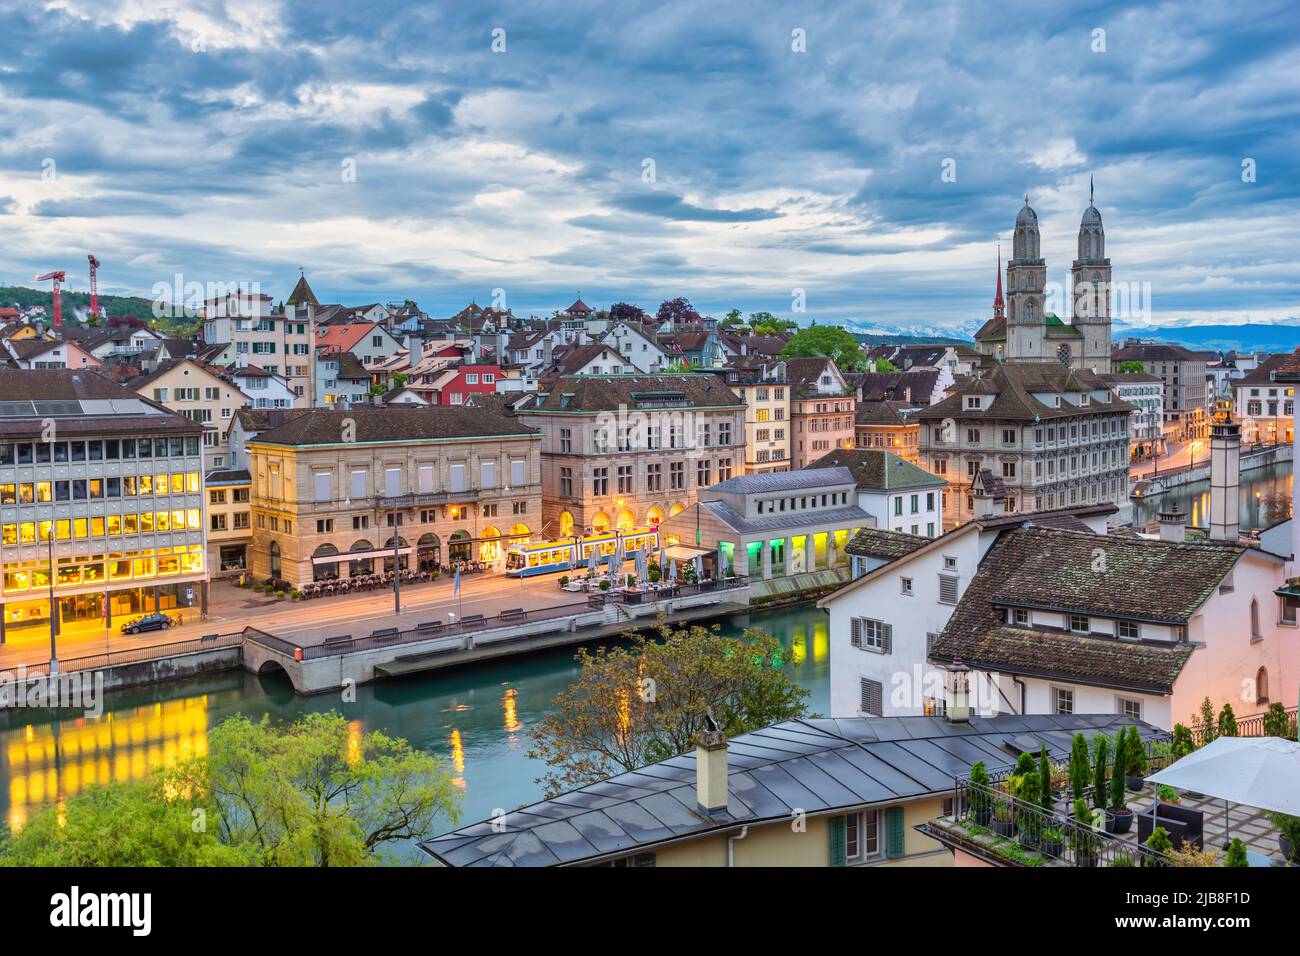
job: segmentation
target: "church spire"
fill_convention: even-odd
[[[1000,243],[998,246],[996,280],[996,292],[993,304],[994,308],[994,318],[1000,318],[1004,317],[1004,303],[1002,287],[1002,278],[1000,260]]]
[[[1094,180],[1092,175],[1090,175],[1090,206],[1094,206]]]

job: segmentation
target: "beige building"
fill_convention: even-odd
[[[747,357],[733,360],[732,364],[712,371],[721,376],[728,387],[740,397],[745,406],[745,474],[790,469],[790,400],[784,362],[779,360]]]
[[[566,538],[590,530],[628,529],[656,525],[694,503],[699,490],[740,473],[743,466],[745,404],[714,374],[686,373],[670,375],[586,375],[561,377],[517,412],[521,420],[541,432],[543,512],[541,534],[546,539]]]
[[[1130,339],[1113,353],[1113,365],[1118,370],[1123,370],[1126,363],[1141,363],[1143,373],[1159,377],[1163,388],[1162,405],[1165,440],[1187,441],[1208,436],[1209,423],[1206,378],[1207,363],[1203,357],[1181,346],[1161,343],[1148,343]]]
[[[913,464],[919,464],[919,436],[920,426],[915,414],[919,409],[910,403],[889,401],[869,402],[858,401],[855,413],[855,444],[858,449],[886,449]]]
[[[204,426],[203,451],[205,471],[227,468],[232,464],[226,435],[229,427],[239,409],[251,404],[249,397],[233,384],[194,360],[185,359],[165,364],[154,371],[131,380],[126,384],[139,394],[191,419]]]
[[[793,468],[802,468],[830,451],[855,448],[855,391],[848,384],[835,362],[830,357],[791,358],[786,364],[791,396],[791,418],[792,422],[791,457]]]
[[[540,436],[519,420],[487,407],[405,406],[312,409],[259,433],[244,444],[251,464],[253,538],[248,559],[255,580],[280,579],[299,586],[313,580],[376,572],[391,566],[396,546],[403,567],[431,568],[464,559],[502,561],[508,543],[525,541],[538,532],[541,509]]]
[[[252,542],[251,499],[251,478],[247,469],[226,469],[208,472],[205,479],[208,501],[207,505],[208,525],[208,566],[213,577],[231,577],[240,575],[248,569],[248,552]]]
[[[314,403],[315,381],[315,330],[314,311],[319,304],[304,277],[299,280],[282,311],[275,310],[268,297],[233,294],[205,303],[203,322],[203,340],[206,345],[231,344],[234,348],[228,353],[234,363],[256,367],[285,378],[294,397],[294,407],[309,407]]]

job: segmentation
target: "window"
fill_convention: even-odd
[[[495,470],[496,462],[491,460],[483,460],[481,463],[481,476],[480,487],[486,489],[496,487]]]
[[[1118,637],[1128,639],[1138,639],[1140,636],[1140,626],[1137,622],[1121,620],[1117,622],[1116,632]]]
[[[573,488],[572,469],[568,467],[562,467],[560,470],[560,493],[562,498],[573,498]]]
[[[851,646],[864,650],[869,650],[884,654],[892,654],[892,625],[882,621],[854,616],[851,620]]]
[[[608,468],[597,468],[593,470],[593,495],[598,496],[607,496],[609,487]]]
[[[958,587],[959,579],[957,575],[939,574],[939,603],[954,605],[958,602]]]
[[[845,833],[846,863],[862,862],[879,854],[879,811],[872,810],[845,815]]]
[[[462,492],[466,490],[465,477],[465,471],[466,465],[462,462],[450,464],[450,491],[455,492]]]
[[[1258,601],[1253,598],[1250,607],[1250,617],[1251,641],[1253,642],[1262,640],[1262,634],[1260,628],[1260,622]]]
[[[333,519],[318,519],[316,522],[316,530],[318,534],[325,534],[333,532]]]
[[[524,486],[527,482],[527,461],[524,459],[512,459],[510,463],[511,469],[510,481],[514,486],[519,487]]]
[[[1074,710],[1074,693],[1072,689],[1060,688],[1052,688],[1053,696],[1054,708],[1055,714],[1073,714]]]
[[[633,487],[633,470],[631,465],[618,465],[616,476],[617,480],[617,490],[619,494],[631,495]]]
[[[900,577],[901,593],[904,595],[909,596],[913,595],[913,580],[909,577]]]
[[[365,469],[353,469],[350,474],[350,497],[353,499],[361,499],[367,497],[367,473]]]
[[[401,493],[401,469],[398,467],[385,467],[385,495],[388,497],[398,497]]]
[[[1128,719],[1139,721],[1143,719],[1142,714],[1143,708],[1141,699],[1118,697],[1116,712]]]
[[[422,494],[428,494],[433,492],[433,465],[418,465],[417,469],[418,491]]]
[[[1269,703],[1269,697],[1268,676],[1266,668],[1262,667],[1257,671],[1256,678],[1256,703],[1259,705],[1264,705]]]
[[[314,485],[314,500],[317,502],[327,502],[331,500],[332,494],[331,490],[332,478],[332,472],[328,471],[319,471],[313,473]]]
[[[572,430],[565,427],[560,430],[560,452],[564,454],[568,454],[572,452]]]
[[[1090,633],[1090,621],[1087,615],[1070,614],[1069,617],[1069,630],[1076,633]]]
[[[662,465],[659,463],[653,463],[646,466],[646,492],[659,492],[663,490],[662,473]]]
[[[1025,627],[1030,626],[1030,613],[1027,609],[1021,608],[1013,609],[1013,621],[1015,625]]]
[[[883,716],[882,704],[883,698],[883,685],[878,681],[862,678],[860,682],[860,708],[862,713],[869,716]]]

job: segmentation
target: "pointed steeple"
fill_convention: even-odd
[[[998,247],[996,277],[996,294],[993,302],[995,318],[1004,318],[1004,303],[1002,287],[1002,272],[1000,262],[1000,243]]]
[[[309,304],[314,307],[318,307],[319,303],[305,277],[305,272],[300,269],[300,277],[298,281],[286,302],[291,305],[305,305]]]
[[[1094,206],[1094,180],[1092,175],[1090,175],[1090,206]]]

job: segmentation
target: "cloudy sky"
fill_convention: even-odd
[[[516,314],[548,314],[580,295],[596,308],[624,298],[651,310],[664,298],[685,294],[704,313],[762,309],[789,315],[794,290],[803,290],[807,320],[966,330],[989,314],[998,241],[1005,248],[1025,193],[1040,216],[1050,281],[1065,282],[1092,176],[1117,282],[1148,289],[1154,322],[1295,321],[1300,314],[1300,16],[1293,2],[1197,0],[1152,5],[1017,3],[794,3],[452,2],[213,0],[159,4],[136,0],[0,1],[0,284],[28,284],[38,269],[67,268],[73,289],[86,288],[85,253],[100,256],[104,291],[149,295],[160,281],[249,282],[282,299],[303,267],[321,300],[357,303],[413,297],[432,314],[447,314],[500,288]]]

